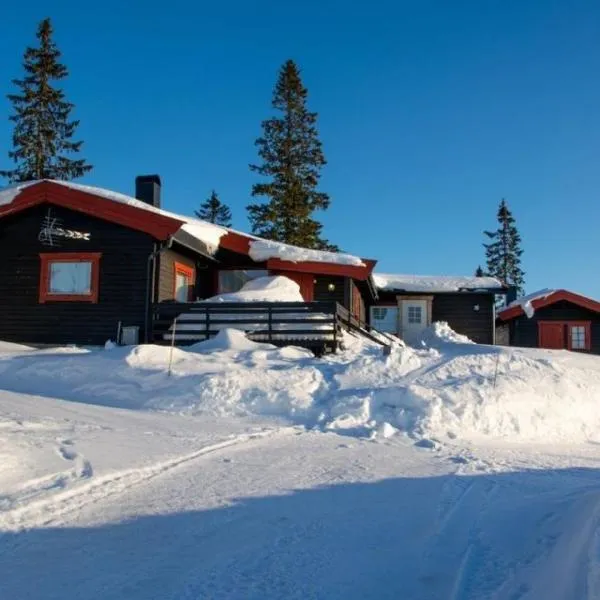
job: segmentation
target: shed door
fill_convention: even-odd
[[[405,341],[410,344],[417,343],[421,337],[422,332],[427,326],[427,300],[405,300],[401,302],[402,308],[402,336]]]
[[[555,323],[549,322],[541,322],[538,324],[539,330],[539,347],[549,349],[563,349],[566,347],[565,342],[565,328],[563,323],[559,322]]]

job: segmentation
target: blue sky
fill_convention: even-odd
[[[38,20],[52,16],[57,40],[71,74],[64,86],[81,122],[79,137],[85,140],[84,155],[96,167],[84,182],[132,194],[135,174],[159,172],[163,181],[163,207],[189,215],[214,187],[234,211],[234,226],[247,231],[246,209],[255,177],[247,166],[257,158],[254,145],[262,120],[271,115],[271,94],[279,66],[290,57],[300,65],[309,94],[309,107],[319,113],[319,127],[328,163],[323,172],[322,189],[331,195],[332,207],[322,215],[326,236],[349,252],[379,259],[379,271],[431,274],[471,274],[483,258],[483,229],[495,228],[497,203],[505,196],[523,236],[527,291],[545,287],[564,287],[600,298],[598,246],[600,223],[600,4],[595,0],[509,0],[358,2],[313,1],[293,2],[104,2],[92,3],[29,0],[4,11],[0,26],[0,94],[11,92],[10,79],[20,76],[24,46],[33,42]],[[0,118],[0,164],[7,167],[11,125]],[[9,116],[9,103],[2,95],[0,113]]]

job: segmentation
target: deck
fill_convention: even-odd
[[[341,348],[343,341],[342,331],[346,330],[371,340],[387,348],[394,342],[391,337],[368,326],[351,315],[347,309],[335,302],[257,302],[251,303],[197,302],[193,303],[164,303],[153,305],[152,341],[159,344],[170,343],[186,345],[209,339],[225,328],[233,328],[245,331],[249,339],[260,342],[265,342],[278,346],[294,345],[310,349],[317,354],[336,351]]]

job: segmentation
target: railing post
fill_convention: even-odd
[[[268,306],[268,340],[270,344],[272,341],[272,306]]]
[[[172,365],[173,353],[175,342],[177,322],[177,318],[176,316],[172,324],[172,328],[171,345],[169,355],[168,376],[171,376],[172,372]]]
[[[207,306],[204,307],[205,313],[205,340],[208,340],[210,337],[209,329],[210,325],[210,315],[209,310]]]

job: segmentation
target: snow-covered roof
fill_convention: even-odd
[[[482,290],[505,289],[500,280],[492,277],[457,276],[430,276],[399,274],[391,274],[375,273],[373,277],[376,288],[381,291],[397,291],[435,293]]]
[[[313,262],[362,267],[366,265],[359,257],[347,254],[321,251],[298,247],[283,243],[266,240],[227,228],[215,225],[209,222],[175,213],[158,208],[130,196],[102,188],[63,181],[53,180],[39,180],[20,184],[0,190],[0,206],[12,203],[15,198],[26,188],[42,181],[46,181],[123,204],[178,220],[182,222],[181,230],[206,246],[210,253],[214,253],[219,247],[221,239],[229,232],[248,238],[250,242],[249,256],[256,262],[262,262],[273,258],[293,262]]]
[[[532,303],[536,300],[544,299],[558,291],[555,289],[545,288],[519,298],[509,304],[504,310],[517,306],[521,308],[528,318],[532,318],[535,312],[535,310]]]
[[[116,192],[102,188],[61,181],[52,181],[55,183],[87,193],[102,197],[106,199],[124,204],[179,220],[183,221],[181,229],[193,237],[206,245],[215,252],[218,247],[220,240],[227,232],[227,229],[213,224],[209,222],[170,212],[153,206],[138,199]]]
[[[256,238],[250,242],[250,250],[249,254],[252,259],[257,262],[262,262],[274,258],[286,261],[295,262],[318,262],[354,266],[366,266],[361,258],[347,254],[326,251],[322,251],[298,247],[278,242]]]
[[[502,320],[509,320],[519,316],[523,313],[529,318],[533,317],[536,310],[542,308],[560,301],[566,301],[595,312],[600,313],[600,303],[592,298],[563,289],[556,289],[546,288],[519,298],[512,302],[498,313],[498,317]]]

